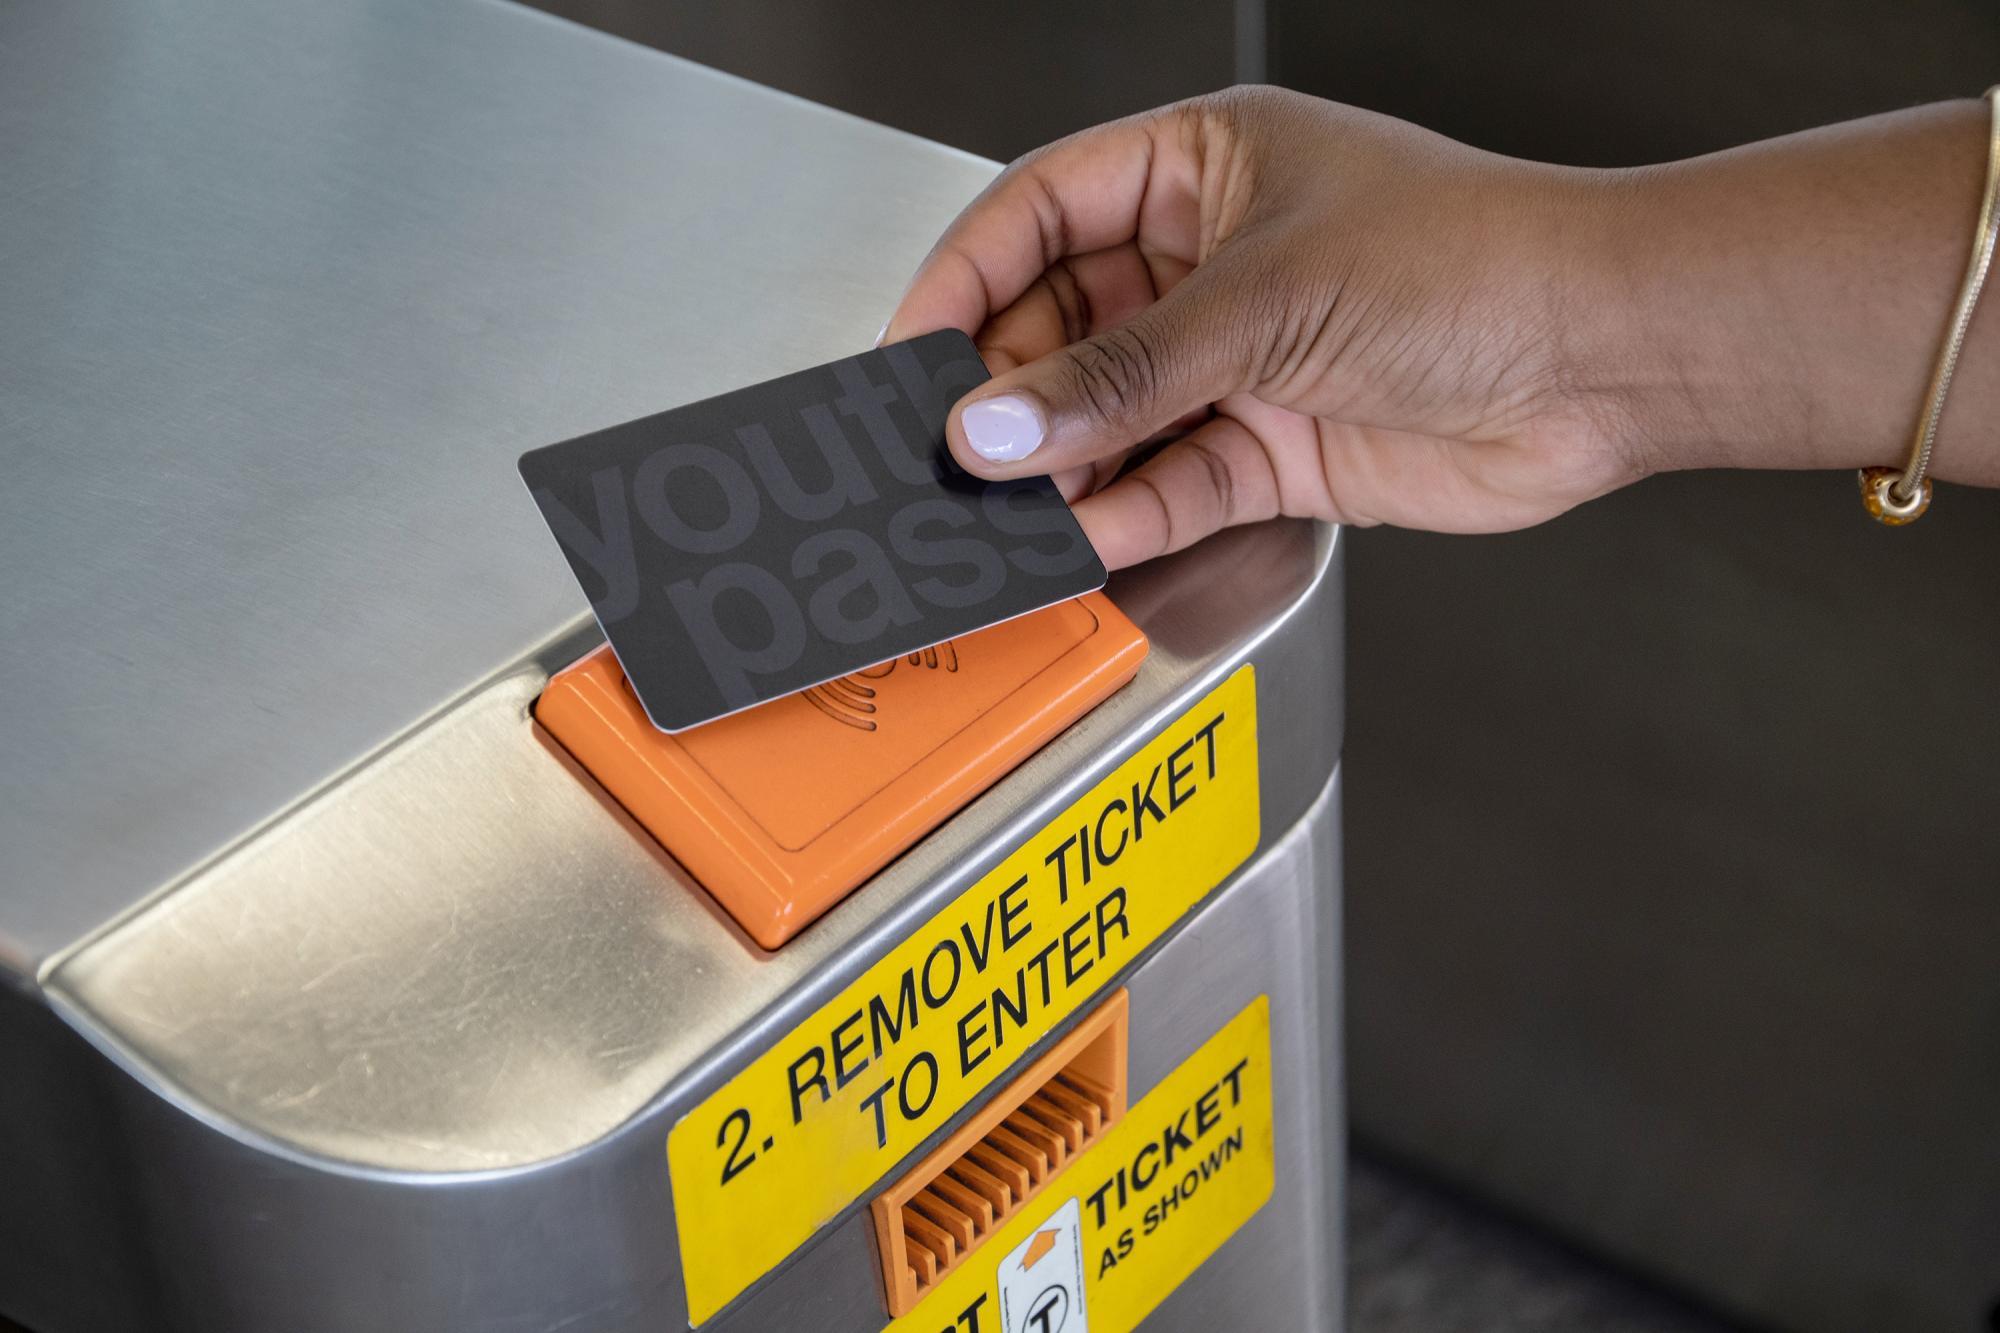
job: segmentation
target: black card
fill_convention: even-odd
[[[989,376],[969,338],[947,330],[525,453],[519,469],[586,594],[628,680],[656,727],[675,732],[1099,588],[1107,574],[1054,485],[1045,476],[999,483],[973,478],[953,462],[943,440],[948,407]]]

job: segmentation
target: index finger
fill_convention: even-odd
[[[887,343],[950,327],[973,335],[994,314],[1010,306],[1055,260],[1137,240],[1143,249],[1173,254],[1192,265],[1198,240],[1198,169],[1180,142],[1181,113],[1170,107],[1085,130],[1020,159],[1002,172],[951,224],[919,269],[882,336]]]

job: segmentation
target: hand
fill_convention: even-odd
[[[981,476],[1053,473],[1106,564],[1115,568],[1183,547],[1223,526],[1282,514],[1467,532],[1532,525],[1641,475],[1606,425],[1608,408],[1569,381],[1564,347],[1575,283],[1570,243],[1584,234],[1593,175],[1494,157],[1387,118],[1274,89],[1237,89],[1086,131],[1016,162],[962,214],[923,264],[884,334],[891,341],[951,326],[973,335],[995,376],[953,410],[947,436],[960,463]],[[1165,437],[1171,441],[1122,474],[1135,449]]]
[[[1488,155],[1391,119],[1273,89],[1235,89],[1080,133],[1013,164],[962,214],[923,264],[884,334],[893,340],[954,326],[974,336],[996,377],[956,407],[946,429],[955,456],[975,474],[1053,473],[1106,564],[1117,567],[1188,545],[1222,526],[1282,514],[1473,533],[1529,526],[1653,471],[1702,466],[1850,468],[1902,458],[1978,214],[1989,122],[1984,102],[1968,99],[1879,116],[1666,166],[1606,171],[1551,167]],[[1944,479],[2000,485],[2000,292],[1988,294],[1971,326],[1945,415],[1934,471]]]

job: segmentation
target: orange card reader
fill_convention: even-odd
[[[682,732],[670,734],[653,727],[606,646],[552,677],[535,710],[539,724],[700,882],[761,947],[776,948],[1133,677],[1148,651],[1145,636],[1100,593],[1090,593]]]

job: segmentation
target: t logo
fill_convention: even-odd
[[[1052,1285],[1046,1289],[1030,1304],[1026,1313],[1021,1333],[1060,1333],[1068,1319],[1070,1299],[1067,1289],[1060,1285]]]

